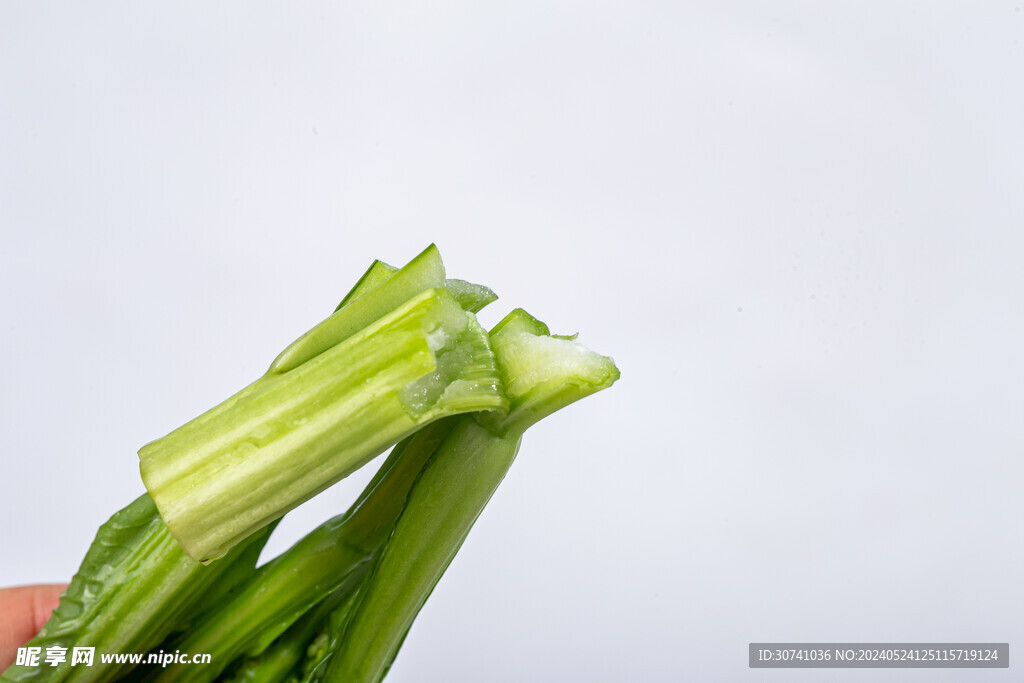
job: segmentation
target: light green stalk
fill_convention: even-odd
[[[445,288],[424,288],[392,310],[387,308],[407,294],[444,280],[437,251],[431,248],[404,268],[349,303],[286,349],[262,378],[218,406],[139,451],[142,477],[169,528],[192,558],[205,562],[219,557],[233,545],[348,474],[413,431],[441,417],[466,412],[504,408],[506,403],[484,330]]]

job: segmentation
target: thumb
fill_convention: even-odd
[[[68,584],[50,584],[0,589],[0,672],[4,671],[15,659],[17,648],[31,640],[45,624],[54,608],[58,605],[61,593]]]

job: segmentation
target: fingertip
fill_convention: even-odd
[[[0,589],[0,671],[6,669],[14,660],[16,648],[22,646],[34,637],[46,622],[53,610],[59,603],[60,597],[67,584],[45,584]]]

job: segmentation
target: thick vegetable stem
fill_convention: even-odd
[[[518,309],[497,325],[490,338],[510,394],[511,408],[507,415],[462,416],[424,468],[409,496],[391,537],[361,589],[361,597],[336,653],[329,662],[323,680],[350,683],[372,683],[384,678],[418,612],[462,544],[476,520],[514,461],[524,430],[538,420],[586,396],[607,387],[618,379],[619,373],[611,359],[596,354],[571,339],[551,337],[545,325]]]
[[[140,450],[140,468],[147,487],[169,528],[191,557],[206,562],[221,556],[233,545],[347,475],[413,431],[441,417],[464,412],[506,408],[506,402],[486,336],[473,315],[463,311],[447,289],[428,289],[326,350],[297,354],[309,357],[296,367],[269,373],[216,408]],[[340,310],[336,316],[368,300],[391,280]]]
[[[324,680],[349,682],[378,681],[384,677],[413,621],[437,582],[459,549],[476,519],[502,480],[514,460],[521,439],[517,436],[498,436],[470,418],[460,418],[455,429],[434,455],[413,490],[391,538],[363,588],[363,596],[341,642],[340,648],[328,665]]]

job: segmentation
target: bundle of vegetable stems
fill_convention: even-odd
[[[99,653],[160,653],[162,665],[110,663],[11,666],[0,681],[311,681],[376,682],[384,678],[415,618],[515,458],[525,431],[537,421],[617,380],[615,363],[565,336],[551,335],[546,325],[517,308],[487,333],[474,314],[497,298],[487,287],[447,278],[438,250],[432,245],[400,270],[376,260],[332,314],[289,346],[258,380],[211,410],[140,450],[140,468],[147,492],[104,523],[52,616],[29,647],[92,647]],[[281,516],[393,446],[392,452],[348,511],[323,523],[275,559],[256,567],[261,550]],[[210,654],[208,664],[175,663],[170,653]]]

